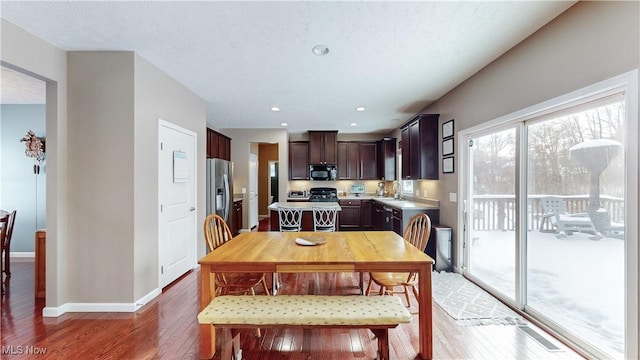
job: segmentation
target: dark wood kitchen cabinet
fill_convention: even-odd
[[[432,225],[439,223],[439,209],[419,210],[415,209],[413,210],[391,207],[392,211],[392,230],[401,236],[408,225],[412,217],[420,213],[424,213],[428,215],[431,221]]]
[[[378,157],[377,146],[376,142],[364,142],[359,144],[359,180],[375,180],[379,179],[377,168]]]
[[[207,144],[206,148],[207,158],[218,158],[231,161],[231,138],[230,138],[211,129],[207,128]]]
[[[231,219],[232,225],[232,229],[231,229],[233,236],[235,236],[239,234],[240,229],[242,229],[242,223],[243,202],[240,198],[239,200],[235,200],[233,203],[232,220]]]
[[[374,230],[385,230],[384,221],[385,223],[383,205],[376,201],[372,201],[371,212],[371,220],[372,226]]]
[[[359,159],[358,143],[352,142],[338,142],[338,160],[337,164],[338,168],[338,180],[348,180],[357,179],[358,173],[358,157]]]
[[[309,137],[309,165],[325,164],[334,165],[338,163],[338,148],[337,135],[338,131],[308,131]]]
[[[338,142],[338,179],[343,180],[374,180],[378,179],[377,164],[378,154],[376,142]]]
[[[392,181],[396,180],[396,138],[385,138],[382,140],[378,141],[377,147],[378,155],[377,161],[378,173],[378,178],[382,180],[388,181]]]
[[[289,180],[309,180],[309,143],[304,141],[298,142],[289,142]]]
[[[439,114],[422,114],[416,116],[401,128],[402,166],[402,179],[409,179],[413,180],[424,179],[439,179],[438,144],[438,122]]]
[[[339,200],[339,204],[342,210],[339,213],[339,217],[340,225],[339,230],[343,231],[346,230],[359,230],[361,225],[361,200]]]
[[[371,200],[363,200],[362,199],[360,208],[361,214],[361,228],[364,230],[370,230],[373,228],[372,217],[372,211],[373,201]]]
[[[346,230],[371,230],[373,226],[372,210],[374,201],[366,199],[343,199],[338,201],[342,211],[339,212],[340,225],[339,230],[343,231]]]

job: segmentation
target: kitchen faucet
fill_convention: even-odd
[[[394,199],[401,199],[401,192],[400,185],[399,181],[394,181],[392,185],[392,189],[394,193]]]

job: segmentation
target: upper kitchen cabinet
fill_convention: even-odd
[[[375,180],[379,179],[377,169],[378,152],[376,142],[338,142],[338,180]]]
[[[305,141],[299,141],[297,142],[289,142],[289,180],[309,180],[309,143]]]
[[[422,114],[416,116],[401,128],[402,168],[402,179],[409,179],[413,180],[424,179],[438,179],[439,175],[438,146],[438,122],[439,114]]]
[[[309,137],[309,164],[311,165],[326,164],[335,165],[338,161],[338,155],[337,157],[338,150],[337,135],[338,131],[308,131]]]
[[[388,181],[392,181],[396,180],[396,138],[385,138],[382,140],[378,141],[377,147],[378,155],[377,163],[378,165],[378,177],[382,180]]]
[[[231,161],[231,153],[230,149],[231,145],[231,140],[230,138],[211,129],[207,128],[207,158],[218,158]]]

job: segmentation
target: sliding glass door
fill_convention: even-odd
[[[624,201],[625,195],[624,162],[624,103],[615,97],[607,102],[579,108],[562,115],[531,122],[527,127],[528,145],[527,197],[529,206],[529,228],[527,246],[527,295],[526,304],[530,310],[555,323],[577,337],[615,358],[624,357]]]
[[[463,163],[464,213],[464,271],[466,276],[477,282],[490,292],[525,312],[598,357],[624,358],[627,333],[638,322],[625,315],[626,303],[638,301],[634,286],[624,280],[634,265],[629,263],[628,249],[636,249],[637,239],[627,236],[631,224],[625,224],[628,182],[637,183],[637,176],[626,168],[629,145],[625,134],[629,125],[625,112],[629,98],[623,89],[611,89],[573,101],[565,101],[557,106],[519,116],[499,124],[460,132],[461,138],[467,145]],[[632,233],[637,231],[636,225],[631,223]]]
[[[508,300],[515,301],[516,271],[516,221],[515,212],[516,178],[516,128],[512,127],[504,130],[476,136],[468,139],[470,166],[469,197],[467,201],[469,222],[467,247],[469,252],[467,273],[471,276],[493,288]]]

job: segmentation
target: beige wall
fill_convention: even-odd
[[[33,36],[3,19],[0,19],[1,49],[0,53],[2,64],[46,81],[46,94],[47,108],[46,113],[47,155],[46,214],[47,220],[46,287],[47,291],[46,300],[46,307],[56,307],[68,301],[67,285],[68,261],[67,226],[68,218],[67,184],[68,176],[67,153],[67,57],[64,51]]]
[[[133,303],[158,288],[158,189],[157,185],[158,161],[158,119],[162,119],[197,133],[199,139],[197,169],[198,175],[204,175],[206,106],[204,101],[133,52],[69,52],[69,163],[82,176],[73,176],[69,185],[75,190],[70,193],[71,217],[81,220],[70,223],[70,244],[70,300],[79,303]],[[204,176],[197,176],[198,199],[204,198]],[[200,256],[204,254],[204,240],[200,231],[196,231]],[[204,220],[204,202],[198,202],[198,225]],[[88,254],[101,254],[90,258]]]
[[[69,186],[71,190],[69,194],[69,301],[76,303],[124,303],[133,301],[133,238],[134,222],[133,214],[134,182],[134,54],[130,52],[68,52],[68,84]]]
[[[65,312],[68,304],[122,303],[130,305],[158,287],[157,208],[157,156],[158,117],[198,133],[198,174],[204,174],[206,106],[205,102],[143,59],[130,52],[64,52],[26,33],[2,19],[2,63],[6,65],[47,81],[47,298],[44,313],[55,316]],[[198,199],[204,198],[204,178],[198,177]],[[204,202],[198,202],[199,224],[204,218]],[[202,234],[198,233],[198,243],[203,244]],[[199,254],[204,254],[203,246]]]
[[[497,118],[637,68],[639,64],[639,2],[579,2],[546,26],[427,108],[422,113],[440,113],[440,124],[454,118],[456,132]],[[449,193],[458,193],[458,177],[457,172],[453,174],[440,174],[437,190],[437,197],[441,202],[441,222],[454,227],[454,238],[460,235],[456,225],[458,216],[456,203],[449,201]],[[456,167],[459,158],[456,154]]]
[[[197,245],[196,250],[197,259],[205,255],[206,247],[201,229],[206,213],[205,189],[206,151],[206,102],[140,56],[135,55],[135,96],[134,157],[135,161],[134,194],[134,279],[134,300],[138,300],[158,286],[158,182],[156,174],[158,174],[158,118],[197,133],[196,204],[197,211],[196,224]]]

